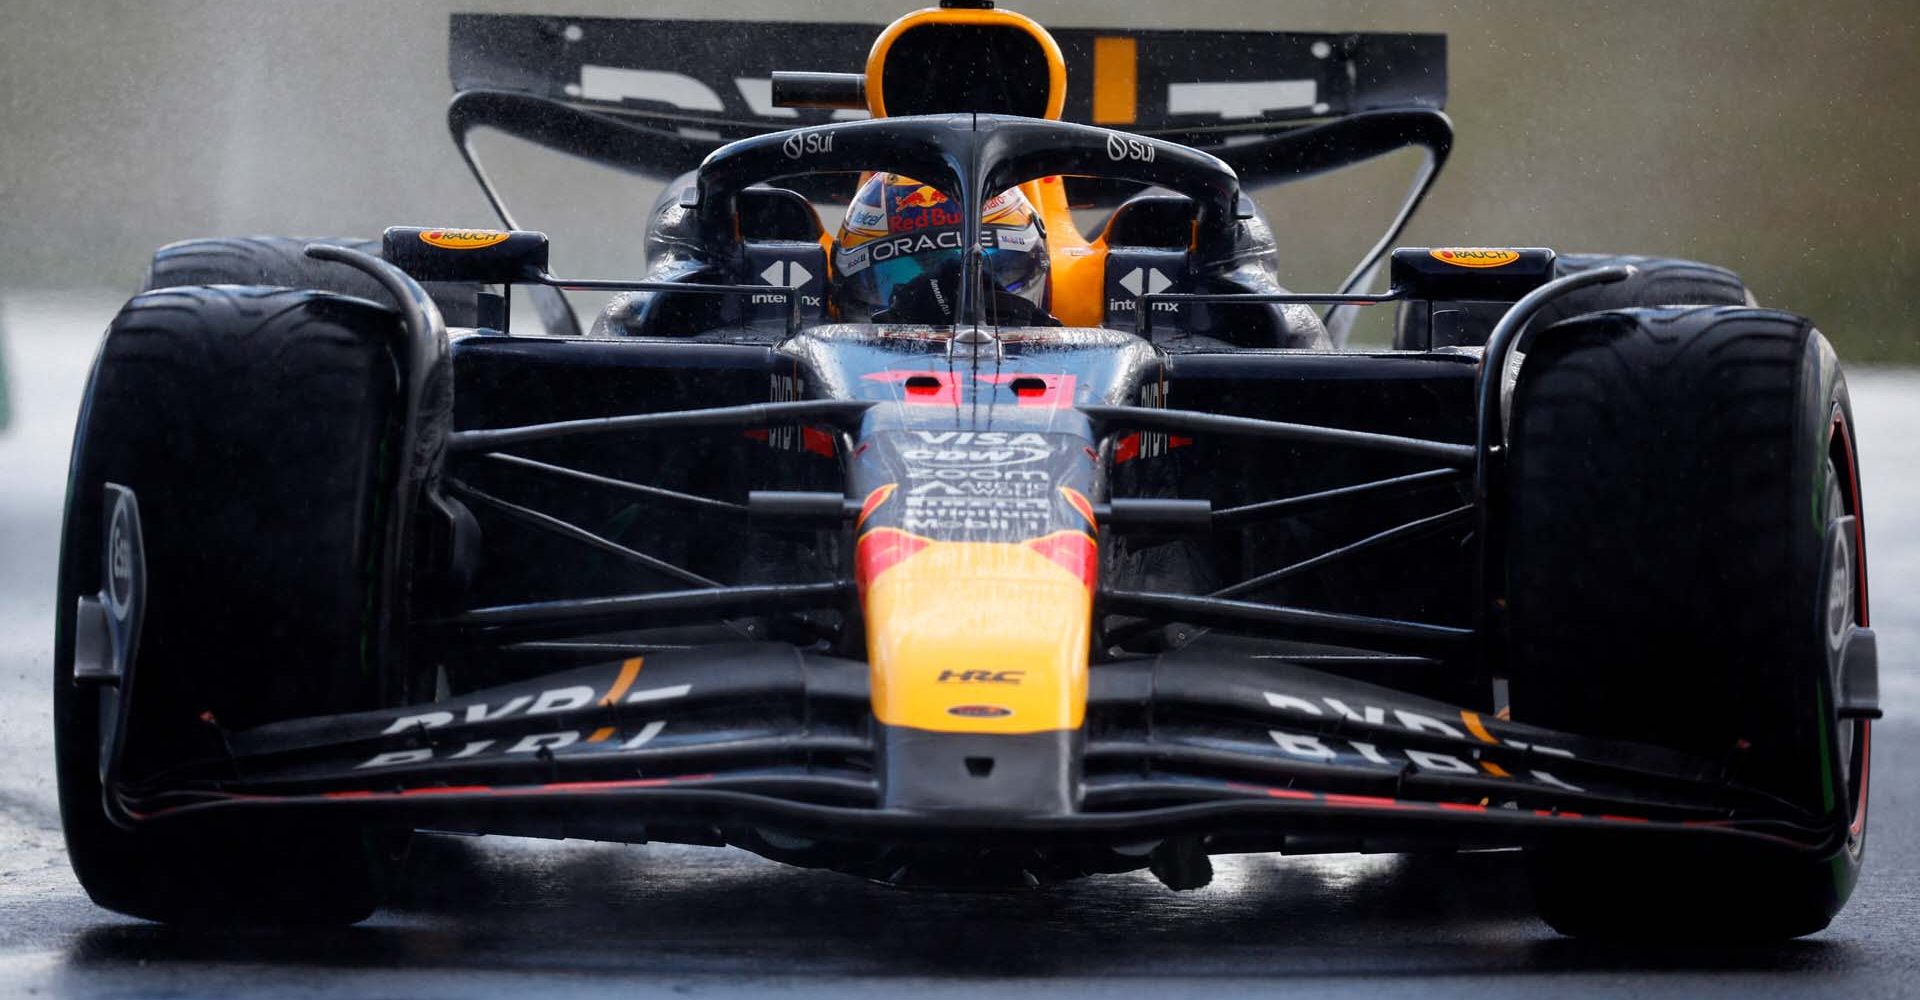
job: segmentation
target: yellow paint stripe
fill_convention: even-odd
[[[1510,773],[1498,765],[1487,761],[1480,761],[1481,766],[1489,775],[1499,778],[1507,778],[1511,777]]]
[[[599,707],[610,707],[619,703],[635,681],[643,665],[643,658],[635,657],[624,661],[620,673],[606,694],[598,703]]]
[[[1098,37],[1094,40],[1093,61],[1093,101],[1092,122],[1100,125],[1131,124],[1137,122],[1138,66],[1137,39],[1128,37]]]
[[[1476,738],[1485,743],[1495,744],[1499,741],[1488,732],[1477,713],[1471,711],[1461,710],[1460,716],[1466,727]]]
[[[616,730],[614,727],[602,727],[593,732],[586,742],[591,743],[597,743],[605,741],[615,734]]]

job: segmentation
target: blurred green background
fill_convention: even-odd
[[[1451,111],[1460,132],[1454,163],[1403,243],[1518,244],[1698,257],[1738,269],[1764,302],[1812,315],[1851,361],[1920,361],[1907,301],[1920,271],[1915,214],[1920,195],[1920,2],[1738,0],[1525,2],[1183,0],[1169,4],[1037,0],[1010,5],[1052,24],[1256,29],[1441,31],[1451,35]],[[910,2],[496,2],[479,0],[5,0],[0,62],[0,289],[133,289],[153,246],[186,236],[249,233],[376,235],[386,224],[489,224],[491,217],[444,134],[446,14],[457,9],[629,16],[888,21]],[[647,185],[523,150],[500,148],[502,183],[524,205],[522,221],[555,234],[557,266],[576,272],[618,274],[636,262]],[[1266,198],[1289,247],[1287,282],[1297,288],[1327,288],[1383,224],[1412,166],[1391,160]]]

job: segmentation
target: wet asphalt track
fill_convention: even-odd
[[[1781,947],[1752,950],[1619,949],[1561,940],[1532,916],[1515,855],[1223,859],[1211,888],[1175,895],[1146,875],[1116,876],[1022,894],[907,894],[836,875],[790,870],[735,851],[458,839],[423,843],[393,906],[356,929],[296,935],[191,933],[127,920],[93,907],[71,877],[61,848],[52,778],[49,704],[52,577],[69,436],[79,389],[112,301],[20,295],[0,299],[0,364],[11,377],[12,424],[0,433],[0,995],[348,997],[652,995],[923,996],[987,993],[1233,997],[1269,992],[1331,997],[1600,995],[1920,997],[1920,720],[1920,373],[1857,371],[1852,379],[1863,455],[1875,621],[1882,637],[1884,702],[1891,718],[1877,729],[1869,864],[1852,904],[1826,933]]]

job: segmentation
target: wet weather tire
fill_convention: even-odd
[[[226,733],[274,720],[373,708],[380,688],[370,657],[382,495],[391,482],[385,450],[397,401],[396,314],[371,302],[311,291],[224,286],[164,289],[134,297],[113,320],[96,362],[77,430],[62,547],[54,685],[58,779],[67,847],[80,882],[99,905],[160,921],[345,923],[366,917],[378,900],[379,857],[364,830],[313,823],[261,825],[241,814],[126,829],[112,823],[104,808],[101,782],[103,711],[118,702],[114,689],[75,683],[77,603],[101,589],[103,486],[112,482],[132,489],[139,505],[146,564],[145,614],[135,662],[135,712],[124,776],[135,783],[163,764],[220,757]]]
[[[1849,628],[1863,618],[1864,576],[1857,566],[1860,502],[1848,394],[1832,349],[1800,316],[1748,308],[1625,309],[1576,318],[1535,335],[1514,396],[1504,509],[1509,520],[1508,581],[1512,707],[1515,720],[1595,737],[1659,745],[1725,763],[1730,780],[1796,806],[1809,828],[1829,830],[1829,849],[1809,854],[1744,849],[1739,843],[1651,847],[1604,841],[1544,848],[1534,853],[1535,889],[1544,919],[1564,933],[1601,937],[1683,939],[1781,939],[1821,930],[1844,902],[1858,873],[1863,843],[1868,724],[1840,720],[1833,705],[1838,656],[1828,622]]]
[[[382,249],[379,240],[259,236],[193,239],[170,244],[155,251],[143,289],[227,284],[321,290],[388,304],[392,299],[371,276],[347,266],[306,257],[305,246],[317,242],[352,248],[379,258]],[[479,326],[479,284],[452,282],[423,283],[450,328]]]
[[[1603,267],[1632,265],[1639,273],[1628,281],[1590,286],[1547,303],[1529,325],[1529,329],[1543,329],[1562,320],[1603,310],[1684,305],[1754,305],[1754,298],[1735,273],[1725,268],[1688,260],[1637,255],[1565,254],[1556,257],[1554,277],[1559,278]],[[1458,311],[1458,322],[1443,325],[1443,332],[1436,338],[1427,302],[1413,301],[1402,305],[1394,338],[1396,349],[1417,350],[1483,344],[1508,305],[1504,303],[1432,302],[1431,309]]]

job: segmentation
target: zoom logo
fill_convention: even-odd
[[[787,158],[797,160],[809,155],[832,152],[835,135],[831,132],[823,133],[797,133],[788,137],[782,147]]]
[[[1120,162],[1129,160],[1146,163],[1155,162],[1156,148],[1151,144],[1142,140],[1127,138],[1117,133],[1110,134],[1107,140],[1107,153],[1110,159],[1116,162]]]

